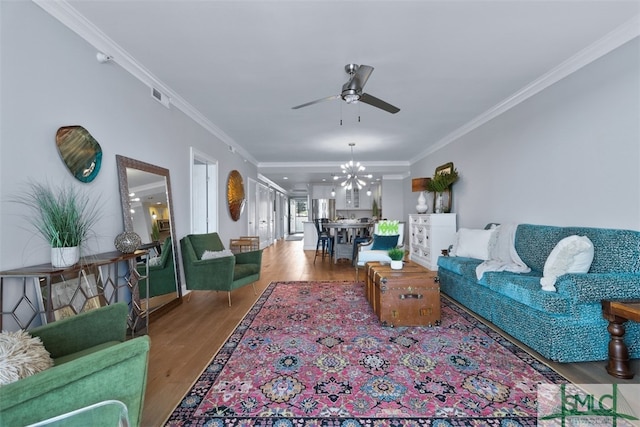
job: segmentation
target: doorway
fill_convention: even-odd
[[[304,231],[304,222],[308,220],[308,201],[307,196],[303,198],[290,198],[290,221],[289,230],[290,234],[303,233]]]
[[[213,159],[191,147],[191,234],[204,234],[218,231],[218,164],[217,160]]]

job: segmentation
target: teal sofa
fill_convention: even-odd
[[[515,236],[515,249],[522,261],[532,270],[528,273],[486,272],[478,281],[475,268],[483,261],[478,259],[459,257],[440,257],[438,261],[440,285],[443,292],[550,360],[561,362],[574,362],[607,360],[610,335],[607,330],[608,323],[602,316],[601,300],[606,299],[640,299],[640,231],[577,227],[558,227],[541,225],[519,224]],[[594,243],[594,258],[588,272],[583,274],[565,274],[557,278],[556,292],[542,291],[540,283],[547,257],[559,241],[571,235],[587,236]],[[627,321],[625,339],[631,358],[640,358],[640,324]]]
[[[188,235],[180,240],[186,287],[190,290],[207,290],[226,291],[228,295],[228,302],[231,307],[231,291],[248,284],[253,284],[255,293],[255,281],[259,280],[261,268],[262,250],[258,250],[238,253],[234,255],[210,259],[201,259],[204,251],[221,251],[225,249],[217,233],[210,233],[206,234],[196,234]]]
[[[118,400],[127,406],[130,426],[140,426],[147,378],[148,356],[150,341],[147,335],[126,341],[128,306],[124,303],[117,303],[48,324],[28,331],[33,336],[39,337],[54,360],[54,366],[39,373],[0,387],[0,426],[22,426],[40,421],[106,400]],[[67,421],[64,426],[74,426],[73,421]],[[104,425],[98,422],[95,426]]]

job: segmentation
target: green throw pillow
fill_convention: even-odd
[[[374,234],[373,244],[370,250],[388,250],[397,246],[399,236],[398,234],[394,235],[380,235]]]
[[[399,221],[395,220],[396,221],[380,221],[378,224],[377,234],[386,236],[391,235],[399,235]]]

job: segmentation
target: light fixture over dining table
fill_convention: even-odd
[[[351,160],[346,163],[341,165],[342,172],[345,176],[345,180],[340,184],[348,190],[355,188],[362,189],[366,183],[363,179],[364,178],[372,179],[372,174],[365,175],[361,172],[365,172],[365,167],[359,162],[354,162],[353,153],[353,148],[355,145],[355,143],[349,143],[351,150]]]

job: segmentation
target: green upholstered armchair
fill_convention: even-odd
[[[176,293],[176,284],[175,265],[173,257],[173,247],[171,237],[167,237],[164,242],[161,249],[159,259],[157,265],[149,265],[149,288],[149,298],[161,295],[165,295],[171,293]],[[139,293],[141,298],[146,298],[146,284],[143,278],[139,283]],[[138,272],[142,277],[146,274],[144,265],[138,267]]]
[[[117,303],[86,312],[30,330],[30,335],[39,337],[54,360],[54,366],[36,374],[0,387],[0,425],[7,426],[27,425],[97,403],[108,400],[116,400],[124,403],[128,409],[130,426],[140,426],[147,376],[147,369],[150,341],[147,335],[126,341],[128,306],[124,303]],[[76,425],[69,421],[66,425]]]
[[[225,249],[217,233],[188,235],[181,239],[181,249],[187,290],[209,290],[224,291],[228,293],[229,306],[231,306],[231,291],[240,287],[251,283],[256,294],[254,281],[259,280],[261,267],[262,250],[243,252],[230,256],[201,260],[204,251],[221,251]]]

